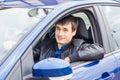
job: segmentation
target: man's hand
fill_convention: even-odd
[[[68,57],[67,56],[64,60],[70,63],[70,58]]]

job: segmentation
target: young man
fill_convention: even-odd
[[[97,60],[102,59],[104,55],[104,51],[102,47],[97,44],[91,44],[85,43],[85,41],[81,39],[76,39],[72,38],[75,36],[77,30],[78,24],[78,18],[76,17],[71,16],[67,16],[60,20],[54,25],[56,26],[55,33],[55,39],[47,39],[43,41],[38,49],[34,50],[34,56],[35,54],[34,58],[35,62],[36,62],[43,59],[50,57],[54,57],[63,59],[68,62],[83,61],[93,60]]]

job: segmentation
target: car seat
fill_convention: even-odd
[[[83,19],[79,17],[77,17],[78,18],[79,24],[78,24],[78,28],[77,29],[76,35],[74,36],[74,38],[80,38],[80,39],[83,39],[89,43],[93,43],[93,40],[92,39],[91,29],[90,29],[90,26],[89,29],[87,29],[86,25]],[[89,30],[89,31],[88,31]],[[91,35],[91,36],[90,36]]]

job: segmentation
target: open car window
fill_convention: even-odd
[[[87,42],[90,43],[94,43],[93,38],[92,32],[91,28],[92,30],[91,25],[92,27],[90,20],[91,19],[89,19],[87,14],[83,12],[76,12],[78,13],[71,14],[71,15],[80,19],[79,21],[81,21],[79,22],[83,24],[79,24],[78,27],[76,35],[75,34],[74,38],[79,39],[83,39]],[[50,43],[49,42],[48,40],[56,38],[55,37],[55,24],[52,24],[54,25],[50,27],[44,34],[40,39],[39,41],[38,39],[38,42],[33,49],[34,51],[35,49],[34,53],[35,51],[34,58],[35,62],[39,60],[42,60],[38,58],[41,56],[38,54],[37,55],[37,51],[41,50],[40,49],[40,46],[41,48],[43,44],[43,47],[46,43]],[[46,42],[44,45],[45,40]]]

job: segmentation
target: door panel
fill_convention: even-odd
[[[118,77],[116,72],[118,71],[117,66],[116,60],[115,59],[113,55],[109,55],[111,56],[106,57],[99,61],[97,61],[91,62],[81,67],[79,67],[73,70],[73,72],[74,74],[72,79],[70,80],[104,80],[105,78],[109,78],[110,80],[110,78],[114,80],[116,80]],[[106,74],[110,74],[110,77],[109,75],[107,76]]]
[[[118,68],[117,74],[119,75],[119,79],[118,80],[120,79],[120,50],[119,50],[115,52],[113,52],[113,53],[117,61],[118,65],[117,69]]]

